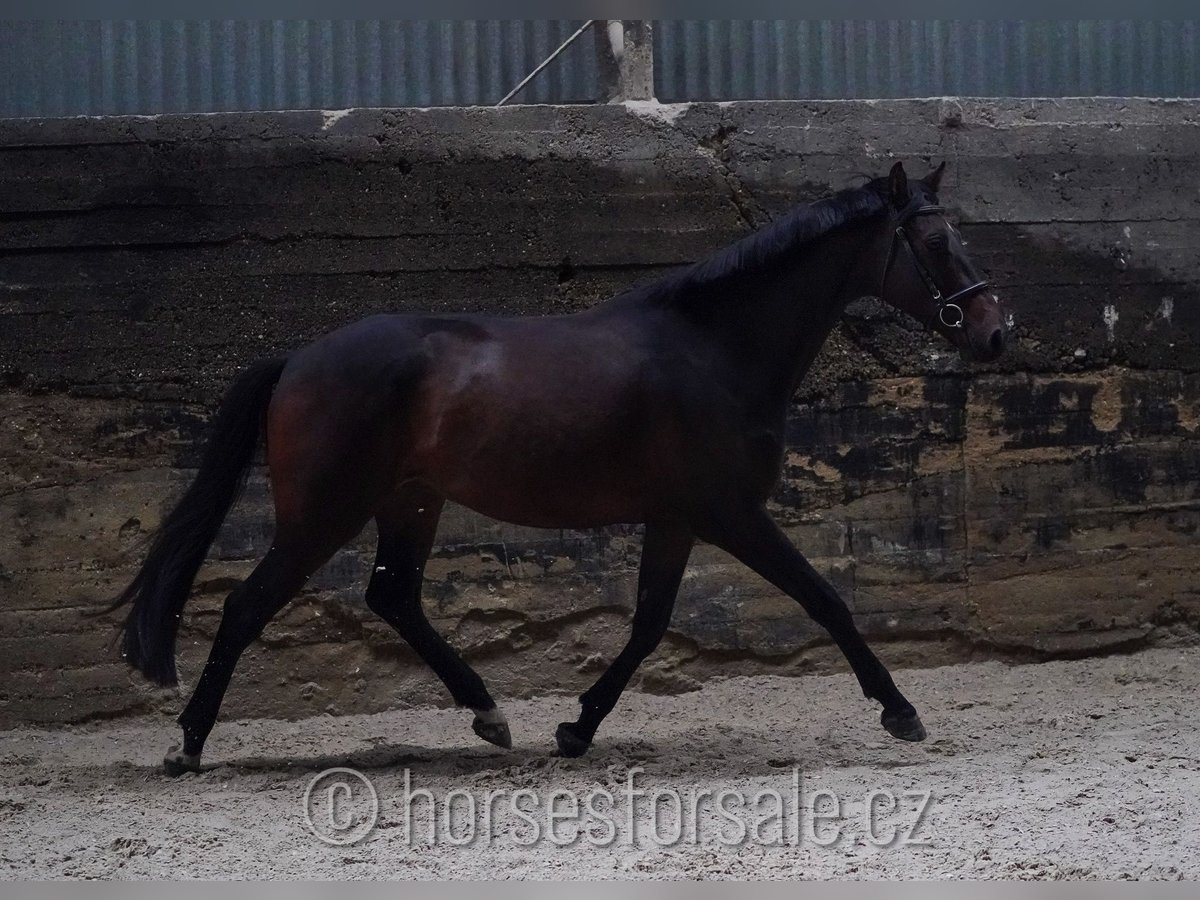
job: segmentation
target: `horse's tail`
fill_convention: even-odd
[[[144,674],[149,680],[164,685],[176,685],[175,644],[181,615],[195,577],[223,521],[244,486],[262,427],[266,407],[286,362],[285,358],[257,361],[230,386],[214,418],[196,478],[173,510],[167,515],[151,545],[144,566],[109,609],[132,603],[123,628],[123,654],[130,666]]]

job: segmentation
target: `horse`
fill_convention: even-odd
[[[664,637],[692,545],[699,539],[724,550],[791,597],[827,632],[848,661],[865,696],[881,704],[880,724],[896,739],[919,742],[927,736],[921,718],[860,634],[844,601],[776,525],[765,506],[782,473],[788,402],[850,300],[877,296],[944,337],[968,360],[989,361],[1002,354],[1007,333],[1004,307],[968,257],[937,196],[945,165],[912,181],[898,162],[888,174],[793,209],[709,258],[575,314],[540,317],[379,314],[327,333],[291,355],[254,362],[231,384],[213,418],[197,475],[152,540],[143,566],[112,608],[130,604],[121,632],[122,654],[131,667],[158,684],[176,685],[175,637],[191,585],[264,439],[276,520],[271,548],[227,599],[209,657],[179,720],[184,739],[163,760],[169,776],[196,770],[239,657],[317,570],[373,518],[378,530],[377,556],[364,599],[438,675],[457,705],[473,712],[472,730],[485,741],[511,748],[510,727],[481,678],[431,625],[421,607],[423,573],[443,505],[448,499],[494,519],[531,527],[587,529],[622,523],[645,526],[630,637],[622,650],[581,698],[579,719],[557,726],[558,754],[573,758],[585,753],[635,671]]]

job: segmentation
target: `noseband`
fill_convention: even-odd
[[[962,328],[965,320],[965,314],[959,302],[988,288],[990,283],[986,280],[977,282],[946,297],[942,295],[931,272],[921,260],[906,229],[907,223],[916,216],[945,212],[944,207],[924,204],[901,217],[893,235],[883,273],[880,295],[882,299],[898,243],[902,240],[920,276],[936,306],[935,317],[945,327],[953,329]]]

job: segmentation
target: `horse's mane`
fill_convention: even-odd
[[[776,220],[705,259],[665,278],[646,289],[649,294],[663,300],[703,292],[741,274],[767,268],[789,257],[802,247],[845,225],[871,216],[883,210],[886,204],[886,179],[876,178],[859,187],[843,190],[827,198],[795,207]]]

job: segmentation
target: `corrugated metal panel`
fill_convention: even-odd
[[[0,20],[0,116],[44,116],[370,106],[476,105],[494,103],[581,25],[581,20],[448,20],[358,21],[344,20],[72,21]],[[901,97],[941,95],[1012,96],[1200,96],[1200,28],[1195,21],[1077,21],[1033,22],[943,21],[665,20],[656,23],[656,92],[661,100]],[[584,35],[518,96],[514,102],[590,102],[598,94],[592,37]]]
[[[937,21],[664,20],[656,22],[656,94],[661,101],[820,98],[888,98],[938,96],[1200,96],[1200,29],[1195,21]]]
[[[46,116],[380,106],[474,105],[495,103],[582,24],[582,20],[437,20],[367,21],[345,20],[72,21],[0,20],[0,116]],[[570,47],[517,98],[521,102],[591,102],[597,94],[593,41],[587,36]]]

